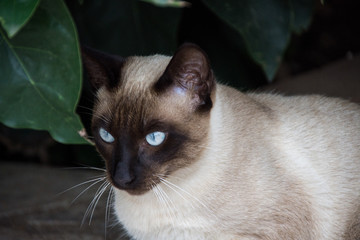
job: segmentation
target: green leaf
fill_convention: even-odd
[[[40,1],[41,0],[2,0],[0,3],[0,22],[10,38],[12,38],[28,21],[31,17],[35,11]]]
[[[42,0],[36,12],[27,25],[11,40],[0,30],[0,115],[0,121],[10,127],[48,130],[54,139],[63,143],[86,143],[84,139],[79,136],[78,132],[83,128],[79,118],[75,113],[75,108],[80,93],[82,74],[77,35],[75,27],[64,3],[60,0]]]
[[[238,31],[243,37],[249,53],[254,60],[263,68],[269,80],[272,79],[275,74],[290,37],[290,30],[291,26],[290,21],[290,11],[291,9],[288,1],[270,0],[245,0],[241,1],[237,0],[227,0],[223,1],[213,0],[205,0],[204,3],[221,18]]]
[[[266,74],[268,79],[272,80],[281,61],[284,52],[289,42],[292,31],[299,33],[309,26],[315,3],[313,0],[290,0],[286,1],[282,0],[227,0],[223,1],[213,0],[204,0],[203,2],[216,14],[227,23],[239,32],[243,38],[248,52],[255,62],[261,66]]]
[[[309,27],[315,7],[315,3],[317,3],[313,0],[290,0],[291,5],[292,9],[292,21],[291,23],[292,29],[295,33],[299,34]]]

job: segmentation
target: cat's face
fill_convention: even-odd
[[[207,140],[210,112],[212,105],[212,95],[214,88],[214,79],[206,55],[196,46],[188,44],[181,47],[172,59],[168,57],[158,55],[147,57],[131,57],[124,59],[106,55],[87,49],[83,51],[85,65],[88,71],[90,79],[97,90],[97,102],[93,108],[92,131],[97,149],[105,160],[109,179],[114,186],[133,194],[141,194],[151,189],[155,185],[159,183],[159,177],[165,177],[177,170],[188,166],[197,159],[202,152],[202,146]]]

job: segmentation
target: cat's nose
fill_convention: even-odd
[[[115,175],[114,177],[114,181],[117,186],[123,189],[126,189],[131,188],[132,184],[135,182],[135,178],[131,176],[123,176]]]
[[[135,175],[131,170],[129,167],[124,164],[118,163],[116,166],[116,167],[113,178],[115,185],[121,189],[127,189],[132,188],[132,187],[135,182]]]

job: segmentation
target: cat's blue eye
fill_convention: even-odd
[[[106,141],[104,142],[110,143],[114,142],[115,139],[114,138],[110,133],[103,128],[100,128],[99,130],[99,134],[103,141]]]
[[[164,142],[166,134],[163,132],[155,131],[157,132],[153,132],[147,135],[146,134],[146,139],[147,143],[151,145],[152,146],[157,146]]]

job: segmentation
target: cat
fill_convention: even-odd
[[[278,239],[329,240],[350,239],[359,232],[360,181],[360,106],[344,100],[315,95],[287,97],[269,93],[243,93],[233,88],[217,83],[207,55],[199,46],[186,42],[178,48],[173,57],[158,55],[143,57],[136,56],[124,58],[83,47],[83,61],[91,82],[97,92],[92,121],[92,132],[97,149],[106,162],[107,176],[115,194],[113,207],[117,218],[132,239],[220,239],[229,240]]]

